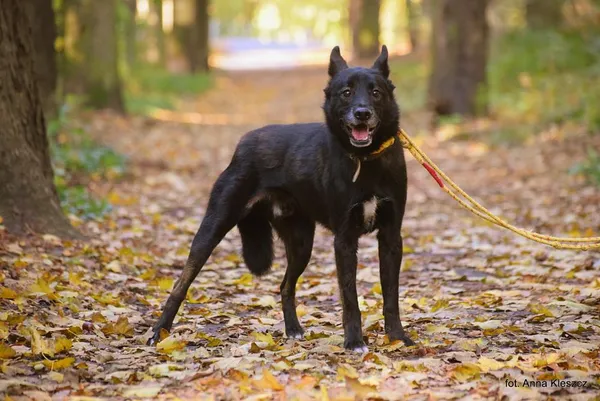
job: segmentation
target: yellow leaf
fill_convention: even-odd
[[[431,312],[435,312],[441,309],[445,308],[449,306],[449,300],[445,299],[438,299],[434,304],[431,309]]]
[[[481,369],[484,373],[491,371],[499,370],[505,367],[505,364],[503,363],[490,358],[484,357],[480,357],[477,363],[477,364]]]
[[[155,278],[156,274],[156,270],[152,269],[146,269],[139,277],[143,280],[151,280]]]
[[[60,337],[55,341],[54,345],[54,349],[56,353],[60,353],[60,352],[68,350],[72,348],[72,341],[69,339],[65,337]]]
[[[233,253],[224,257],[224,261],[225,260],[238,264],[242,262],[242,260],[238,254]]]
[[[17,295],[17,294],[15,291],[11,289],[6,287],[0,286],[0,299],[15,299]]]
[[[488,321],[480,322],[474,322],[473,324],[484,330],[489,330],[501,328],[503,326],[503,322],[500,320],[486,320]]]
[[[35,284],[34,284],[28,289],[32,295],[39,294],[43,294],[47,296],[51,300],[57,300],[58,298],[55,293],[54,289],[50,287],[50,284],[45,280],[39,277]]]
[[[0,343],[0,359],[8,359],[12,358],[16,356],[16,352],[13,348],[6,344],[2,343]]]
[[[106,323],[107,321],[105,317],[99,312],[95,312],[91,317],[91,321],[97,323]]]
[[[256,306],[257,305],[265,307],[271,307],[273,308],[277,306],[277,302],[273,296],[269,295],[266,295],[262,297],[256,302]]]
[[[537,314],[541,314],[547,317],[554,317],[554,315],[552,311],[545,306],[540,304],[531,304],[530,303],[529,308],[531,312]]]
[[[257,341],[266,343],[269,345],[275,345],[275,341],[270,333],[267,333],[253,332],[252,335]]]
[[[337,377],[338,379],[342,379],[348,377],[348,378],[357,379],[359,375],[358,374],[357,370],[352,366],[347,364],[340,364],[338,368],[337,373]]]
[[[174,351],[184,349],[187,343],[183,341],[170,336],[164,339],[157,344],[157,350],[162,353],[170,354]]]
[[[413,260],[405,259],[403,259],[402,262],[401,267],[401,271],[404,272],[409,271],[413,264],[414,263]]]
[[[373,385],[369,385],[361,383],[357,378],[351,378],[346,376],[345,379],[346,383],[346,387],[357,395],[359,399],[364,399],[368,398],[371,393],[377,393],[377,387]]]
[[[60,370],[65,369],[71,366],[75,362],[75,358],[71,357],[67,357],[59,360],[43,360],[42,362],[46,368],[50,369],[51,370]]]
[[[280,391],[284,389],[284,386],[278,382],[278,380],[266,369],[264,369],[262,378],[258,380],[254,380],[253,384],[259,389],[270,390]]]
[[[48,373],[48,377],[52,380],[57,382],[60,383],[64,381],[64,375],[61,373],[53,371],[52,371]]]
[[[174,279],[169,277],[165,277],[158,280],[157,279],[158,286],[161,290],[166,291],[168,291],[172,289],[174,281]]]
[[[113,260],[105,266],[106,269],[113,272],[117,273],[121,273],[122,271],[121,265],[119,261],[117,260]]]
[[[127,398],[152,398],[158,395],[162,389],[162,384],[145,383],[147,384],[129,387],[123,392],[123,396]]]
[[[560,355],[557,353],[550,353],[541,358],[534,361],[533,366],[536,367],[544,367],[548,365],[550,365],[556,362],[560,359]]]
[[[377,294],[381,295],[382,293],[382,288],[380,283],[375,283],[373,286],[371,291],[375,294]]]
[[[252,274],[248,273],[244,273],[240,278],[234,281],[234,284],[238,285],[249,286],[252,284],[253,278]]]
[[[50,350],[46,341],[46,340],[42,339],[38,331],[34,327],[30,327],[29,331],[31,336],[31,350],[34,355],[44,354],[52,356],[54,355],[54,351]]]
[[[476,379],[478,379],[481,372],[481,370],[479,366],[473,363],[469,363],[467,362],[457,366],[452,372],[452,375],[457,381],[462,382],[470,381]]]
[[[120,316],[116,323],[108,323],[102,328],[102,332],[107,335],[113,334],[117,334],[122,335],[128,337],[132,337],[134,333],[134,329],[129,323],[127,318],[123,316]]]

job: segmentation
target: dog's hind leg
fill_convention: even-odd
[[[244,176],[245,168],[234,162],[223,172],[213,187],[205,216],[193,240],[187,262],[165,305],[161,316],[154,328],[154,336],[147,342],[151,345],[159,341],[161,328],[169,331],[179,308],[185,297],[190,286],[204,265],[214,249],[222,239],[235,225],[241,217],[249,200],[256,188],[253,177]]]
[[[298,279],[304,271],[310,259],[312,251],[315,229],[315,222],[304,216],[298,213],[294,213],[293,215],[281,218],[274,219],[273,224],[280,237],[283,241],[286,249],[287,265],[287,269],[283,280],[280,287],[281,291],[282,303],[286,333],[289,338],[302,338],[304,332],[300,324],[297,316],[295,300],[295,290]]]

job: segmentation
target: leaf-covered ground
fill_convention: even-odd
[[[283,72],[220,74],[212,91],[198,99],[183,100],[177,112],[156,112],[155,119],[118,117],[99,114],[82,116],[80,123],[102,141],[131,157],[130,173],[120,181],[97,184],[94,190],[116,206],[111,214],[99,221],[74,221],[91,240],[73,244],[50,236],[16,239],[0,228],[0,394],[11,400],[111,399],[286,399],[291,400],[418,399],[542,399],[549,398],[594,399],[600,392],[600,253],[561,251],[539,245],[478,221],[443,194],[422,168],[409,157],[409,204],[404,226],[405,252],[401,278],[401,307],[403,322],[419,345],[412,347],[387,343],[383,333],[381,292],[378,280],[377,245],[373,234],[360,240],[358,283],[364,330],[371,352],[361,356],[342,349],[341,308],[336,284],[331,234],[318,230],[313,256],[298,288],[298,313],[308,335],[301,341],[284,338],[278,288],[286,266],[280,243],[272,273],[263,279],[252,278],[239,258],[240,240],[234,229],[218,247],[192,287],[172,334],[155,347],[145,346],[149,332],[187,256],[188,247],[202,217],[211,183],[227,164],[237,140],[247,130],[269,123],[320,120],[324,71],[306,70]],[[566,172],[591,147],[600,148],[600,139],[568,125],[551,128],[518,147],[489,149],[477,136],[466,140],[447,140],[455,133],[447,128],[429,133],[423,115],[406,115],[403,126],[413,135],[419,134],[426,152],[461,185],[496,212],[519,225],[554,235],[600,235],[600,191]]]

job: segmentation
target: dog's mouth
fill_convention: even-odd
[[[355,125],[347,125],[347,129],[350,135],[350,141],[353,146],[358,147],[365,147],[371,145],[372,141],[373,134],[377,127],[377,125],[371,126],[371,127],[366,124],[359,124]]]

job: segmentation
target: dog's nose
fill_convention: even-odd
[[[356,108],[354,112],[354,116],[357,120],[364,121],[369,120],[372,115],[372,112],[367,108]]]

